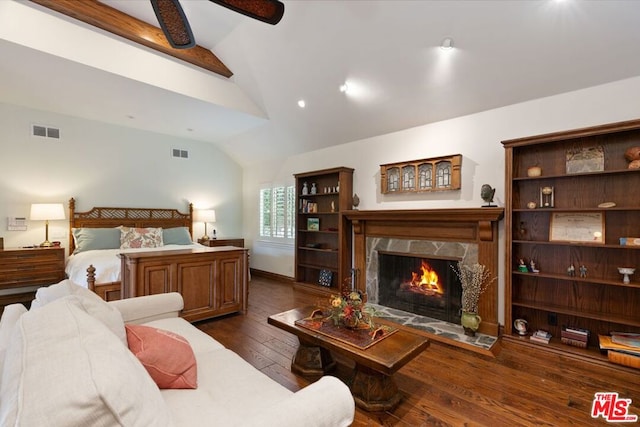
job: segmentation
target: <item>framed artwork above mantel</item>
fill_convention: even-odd
[[[381,193],[385,194],[457,190],[461,189],[461,172],[462,154],[455,154],[446,156],[386,164],[380,165],[381,171]]]

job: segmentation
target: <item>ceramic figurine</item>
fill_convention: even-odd
[[[303,183],[302,191],[302,195],[307,195],[308,193],[308,186],[306,182]]]
[[[580,273],[580,277],[582,278],[586,278],[587,276],[587,267],[585,265],[581,265],[579,269]]]
[[[316,185],[316,183],[312,183],[311,190],[311,194],[316,194],[317,190]]]
[[[522,259],[519,259],[518,271],[523,272],[529,272],[529,271],[524,261],[524,259],[520,258]]]

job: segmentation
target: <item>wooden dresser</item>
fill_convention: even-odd
[[[172,251],[124,253],[120,255],[122,266],[122,297],[125,298],[170,292],[178,292],[183,296],[184,302],[182,317],[191,322],[240,311],[247,311],[248,275],[248,249],[230,246],[209,248],[185,249]]]
[[[57,246],[56,248],[17,248],[0,250],[0,290],[40,286],[47,286],[59,282],[65,278],[65,249]],[[18,302],[29,303],[33,298],[36,291],[18,292],[0,296],[0,306]]]

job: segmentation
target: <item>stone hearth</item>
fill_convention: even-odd
[[[343,215],[353,229],[354,241],[354,267],[359,272],[356,277],[356,288],[367,292],[369,300],[372,304],[378,303],[377,286],[377,250],[393,252],[440,256],[459,259],[468,264],[480,263],[484,265],[496,276],[498,271],[498,222],[503,216],[503,208],[471,208],[465,209],[405,210],[387,211],[347,211]],[[433,339],[443,339],[452,343],[463,343],[463,347],[478,346],[485,349],[491,347],[498,335],[498,288],[496,280],[481,297],[479,305],[479,313],[483,319],[479,333],[475,338],[460,336],[461,326],[419,316],[386,307],[379,307],[379,311],[385,313],[383,317],[394,316],[394,320],[433,335]]]

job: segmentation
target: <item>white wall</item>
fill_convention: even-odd
[[[359,210],[385,209],[415,209],[480,207],[483,203],[479,189],[485,182],[496,188],[495,200],[499,206],[504,206],[504,151],[500,141],[504,140],[613,122],[640,118],[640,77],[514,105],[366,139],[285,159],[281,162],[265,163],[244,171],[244,213],[245,237],[254,247],[251,260],[252,267],[293,277],[294,254],[292,245],[273,251],[264,250],[258,236],[258,190],[263,183],[293,184],[293,174],[332,167],[345,166],[354,168],[354,191],[361,199]],[[462,173],[462,189],[456,192],[410,195],[380,195],[379,164],[447,155],[457,153],[463,154]],[[503,277],[504,235],[501,222],[500,233],[501,266],[499,276]],[[504,282],[500,280],[500,294],[502,297]],[[500,300],[500,310],[505,304]],[[505,319],[502,311],[499,319]]]
[[[84,211],[96,206],[125,207],[175,208],[183,212],[188,212],[188,203],[193,203],[195,208],[216,208],[217,221],[215,225],[219,237],[242,237],[242,168],[211,144],[173,137],[0,103],[0,237],[4,237],[5,248],[36,244],[44,241],[44,221],[29,222],[27,231],[7,231],[6,220],[8,216],[29,216],[30,203],[64,203],[66,212],[69,198],[75,197],[77,211]],[[59,141],[30,137],[30,124],[40,124],[60,128],[62,137]],[[68,246],[68,220],[50,222],[50,240],[60,240],[64,247]],[[171,147],[189,150],[189,160],[177,159],[170,156]],[[197,239],[205,233],[203,223],[194,223],[194,234]]]

